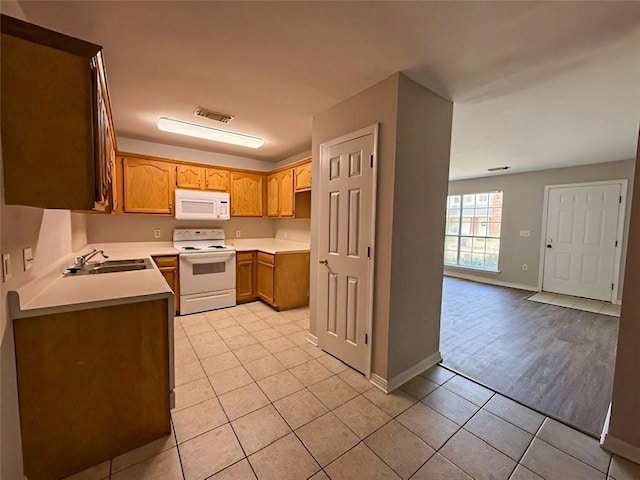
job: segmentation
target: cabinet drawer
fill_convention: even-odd
[[[253,261],[255,253],[256,252],[253,251],[249,252],[237,252],[236,257],[237,263],[244,262]]]
[[[178,256],[154,256],[153,259],[157,266],[161,268],[164,267],[169,267],[178,268]]]
[[[257,252],[257,258],[258,262],[267,263],[271,265],[274,265],[275,261],[275,255],[273,255],[261,252]]]

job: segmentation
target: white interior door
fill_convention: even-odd
[[[555,187],[549,189],[543,284],[543,290],[551,292],[607,301],[611,301],[616,252],[616,245],[621,192],[621,184],[606,185]]]
[[[318,346],[361,372],[367,373],[369,357],[368,331],[371,312],[373,272],[372,255],[374,224],[375,171],[372,161],[374,150],[374,134],[370,133],[341,143],[322,147],[320,163],[320,223],[318,243],[318,256],[320,263],[318,270]]]

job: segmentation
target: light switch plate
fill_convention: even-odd
[[[10,255],[11,254],[7,253],[2,255],[2,262],[3,274],[4,282],[6,282],[11,279],[11,268]]]
[[[520,236],[523,237],[530,237],[530,231],[528,230],[521,230],[520,232]]]
[[[242,231],[239,229],[238,228],[235,232],[235,234],[236,238],[240,238],[242,234]]]
[[[33,256],[32,249],[31,247],[27,247],[23,249],[23,259],[24,271],[26,271],[32,268],[34,260]]]

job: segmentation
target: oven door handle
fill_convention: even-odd
[[[189,263],[194,264],[208,263],[212,260],[217,260],[221,261],[229,259],[235,257],[235,252],[233,253],[204,253],[181,255],[180,257]]]

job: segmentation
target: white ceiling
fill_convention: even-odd
[[[400,70],[455,103],[452,145],[452,179],[484,175],[489,167],[509,165],[512,172],[634,158],[640,117],[640,2],[185,2],[20,1],[29,21],[104,45],[116,128],[120,136],[277,162],[310,147],[312,116]],[[227,128],[265,138],[267,144],[259,150],[231,147],[161,132],[155,126],[160,115],[195,122],[192,112],[198,105],[237,116]]]

